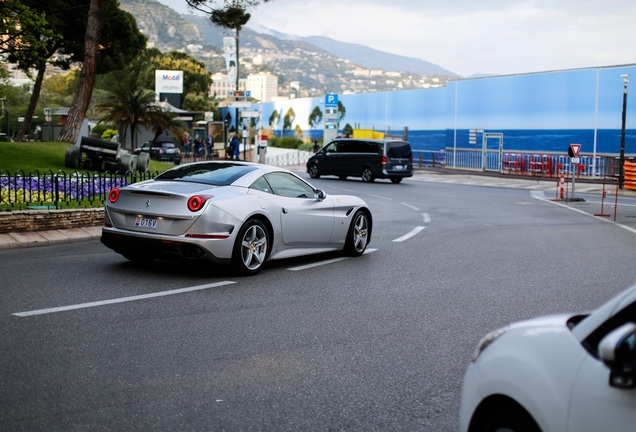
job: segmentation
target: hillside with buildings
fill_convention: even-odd
[[[351,54],[357,50],[345,50],[346,44],[320,42],[331,50],[320,48],[306,40],[265,31],[257,32],[246,27],[240,34],[239,47],[239,90],[250,90],[252,96],[260,100],[270,100],[274,97],[298,97],[321,96],[327,93],[337,93],[341,94],[416,89],[445,86],[447,81],[455,75],[435,65],[416,59],[410,59],[389,54],[358,46],[357,52],[364,49],[364,57],[369,58],[369,52],[373,52],[373,61],[368,66],[329,51]],[[234,36],[234,32],[211,25],[205,17],[190,14],[182,15],[154,0],[121,0],[121,8],[134,15],[140,29],[147,37],[150,45],[163,51],[178,50],[187,52],[204,63],[213,76],[214,82],[212,92],[220,98],[227,96],[236,86],[226,75],[226,64],[223,55],[223,37]],[[389,58],[392,64],[400,65],[400,70],[384,69],[380,60],[384,56]],[[428,64],[431,74],[414,73],[409,71],[417,70],[422,71]],[[276,90],[272,92],[274,80]]]

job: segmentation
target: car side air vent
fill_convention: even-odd
[[[353,208],[350,208],[348,211],[347,209],[346,216],[348,216],[352,213],[354,209]]]

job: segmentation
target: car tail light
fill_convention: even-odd
[[[387,161],[387,157],[384,155],[382,155],[381,159],[381,163],[382,165],[386,165]]]
[[[114,203],[118,200],[120,193],[118,188],[112,188],[109,193],[108,198],[110,203]]]
[[[193,212],[199,211],[204,205],[205,203],[208,199],[212,198],[212,196],[208,196],[206,195],[202,196],[196,195],[189,198],[187,204],[189,210]]]

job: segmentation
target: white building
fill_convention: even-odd
[[[239,79],[239,91],[249,91],[252,98],[262,102],[269,102],[278,96],[278,77],[275,75],[261,72],[261,73],[248,75],[247,79]],[[219,99],[224,99],[232,95],[236,88],[236,82],[230,82],[227,74],[217,73],[212,75],[212,84],[210,88],[210,97],[215,95]]]
[[[247,76],[246,90],[250,91],[251,97],[261,102],[269,102],[278,96],[278,76],[265,72],[261,72],[256,74],[251,74]]]
[[[236,84],[233,80],[231,83],[227,74],[220,73],[216,73],[211,76],[212,80],[212,83],[210,87],[209,94],[210,98],[215,96],[218,99],[224,99],[229,97],[236,89]],[[239,91],[245,91],[246,79],[240,79],[238,84],[239,86]]]

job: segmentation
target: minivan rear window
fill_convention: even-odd
[[[404,159],[408,159],[412,157],[412,153],[410,145],[406,142],[397,141],[395,142],[391,142],[387,143],[387,157],[392,158]]]

